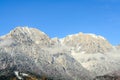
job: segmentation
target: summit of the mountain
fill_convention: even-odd
[[[20,33],[25,34],[29,34],[30,35],[34,33],[38,33],[42,35],[45,35],[45,33],[35,28],[23,27],[17,27],[11,31],[10,32],[10,33],[15,34],[22,34]]]
[[[66,46],[70,46],[71,47],[74,49],[76,49],[74,50],[78,52],[93,53],[104,53],[110,51],[112,48],[112,46],[104,37],[95,35],[96,34],[89,34],[81,33],[77,33],[79,34],[69,35],[65,37],[66,38],[61,39],[62,43],[66,45]]]
[[[50,38],[47,36],[48,35],[43,32],[35,28],[21,27],[17,27],[11,31],[9,32],[11,33],[9,33],[5,36],[2,37],[2,39],[7,39],[5,38],[9,39],[8,38],[13,40],[14,42],[21,43],[33,43],[38,44],[45,45],[45,46],[50,44]]]

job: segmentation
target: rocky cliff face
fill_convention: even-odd
[[[51,38],[48,36],[43,32],[33,28],[21,27],[17,27],[9,33],[7,35],[0,37],[0,77],[2,77],[6,75],[10,76],[10,74],[16,74],[13,72],[17,71],[21,73],[25,73],[34,75],[34,77],[36,76],[40,78],[38,80],[43,78],[44,76],[46,79],[59,80],[92,80],[94,77],[110,73],[115,71],[119,69],[120,63],[119,65],[120,57],[120,56],[117,52],[113,57],[113,53],[110,53],[113,48],[113,47],[105,38],[91,34],[86,34],[80,33],[66,37],[61,39],[57,38]],[[18,79],[17,75],[15,78]],[[116,50],[118,49],[117,47]]]
[[[77,33],[79,34],[70,35],[66,37],[61,40],[63,43],[64,44],[68,46],[73,48],[76,52],[80,52],[91,53],[105,53],[111,50],[112,49],[112,45],[104,38],[102,36],[98,36],[94,34],[89,34]]]

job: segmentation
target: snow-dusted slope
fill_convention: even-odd
[[[120,69],[120,48],[112,46],[104,37],[95,35],[96,34],[88,34],[80,33],[72,35],[69,35],[64,38],[61,39],[57,38],[51,38],[45,34],[45,33],[34,28],[22,27],[18,27],[8,33],[7,35],[0,37],[0,73],[1,75],[13,73],[14,71],[18,71],[24,73],[28,73],[36,74],[41,76],[45,76],[52,79],[56,80],[60,79],[61,80],[90,80],[95,77],[111,73]]]
[[[99,53],[93,54],[88,54],[78,53],[74,53],[72,54],[74,58],[82,64],[82,66],[91,72],[92,72],[96,75],[103,75],[111,72],[116,71],[120,69],[120,54],[116,53],[112,54],[114,53],[104,54]]]
[[[92,77],[89,71],[84,68],[83,67],[79,62],[74,59],[71,55],[67,53],[67,51],[66,49],[63,53],[64,48],[61,48],[60,43],[57,43],[57,40],[51,39],[44,33],[38,30],[33,28],[22,27],[17,27],[8,34],[7,35],[0,38],[0,72],[1,70],[0,74],[5,75],[11,74],[15,71],[17,71],[30,74],[28,73],[36,74],[40,76],[44,76],[51,79],[51,78],[54,80],[74,80],[78,79],[85,80],[91,79]],[[60,48],[62,49],[59,49]]]

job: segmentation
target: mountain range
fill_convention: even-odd
[[[99,35],[84,33],[79,33],[71,35],[69,35],[63,38],[51,38],[45,33],[39,30],[34,28],[22,27],[17,27],[11,31],[7,34],[3,36],[0,37],[0,80],[120,80],[120,46],[114,46],[111,44],[103,37]]]

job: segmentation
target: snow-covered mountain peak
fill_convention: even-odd
[[[85,35],[89,35],[97,39],[101,39],[106,40],[103,36],[93,34],[89,33]]]
[[[80,32],[81,33],[66,36],[66,37],[60,40],[62,43],[63,44],[68,45],[66,46],[71,46],[73,49],[73,46],[76,50],[76,51],[80,52],[79,51],[83,52],[84,51],[88,53],[104,53],[110,50],[111,48],[112,50],[112,46],[104,37],[95,35],[95,34],[82,33]]]
[[[76,36],[77,37],[83,37],[81,36],[85,37],[87,37],[91,38],[89,37],[96,39],[101,39],[106,40],[103,36],[90,33],[84,33],[80,32],[76,34],[72,34],[65,37],[67,37],[72,38]]]
[[[45,35],[45,33],[35,28],[23,27],[17,27],[9,33],[14,34],[25,34],[26,35],[27,34],[32,35],[33,33],[37,33]]]
[[[0,39],[4,40],[5,39],[10,39],[14,41],[12,42],[22,43],[20,44],[25,43],[29,43],[27,44],[34,43],[39,44],[43,45],[41,46],[46,45],[50,43],[50,38],[47,36],[48,35],[43,32],[35,28],[21,27],[17,27],[11,31],[9,31],[11,32],[6,35],[2,37],[0,37]]]

